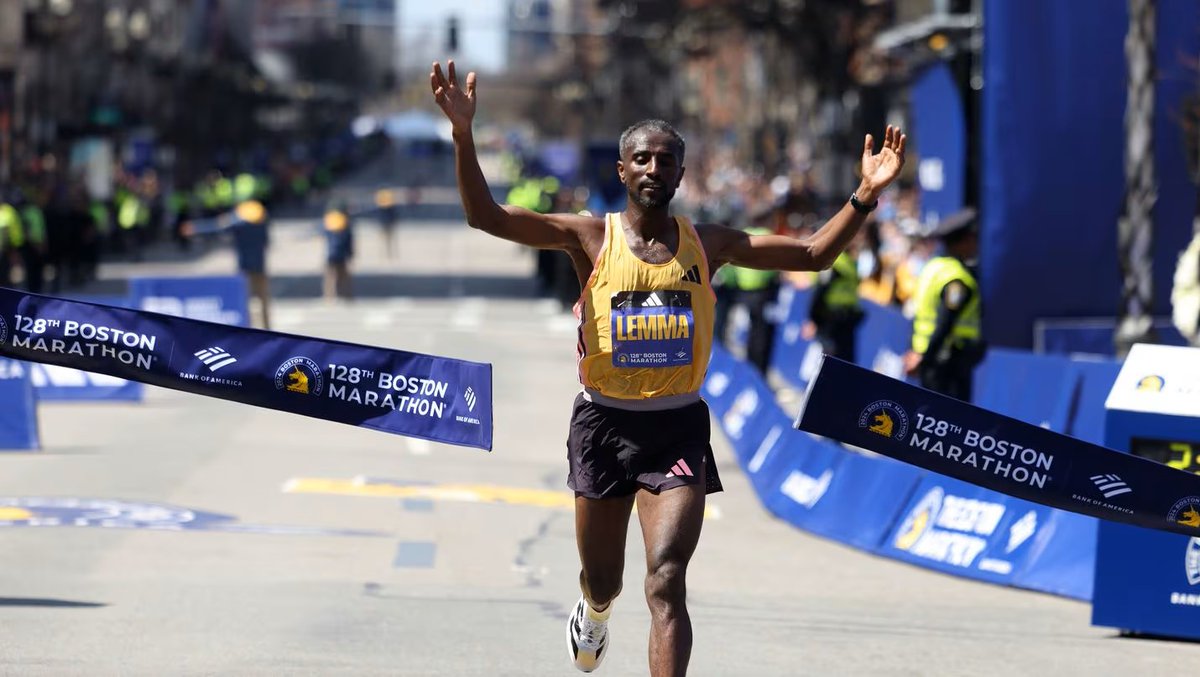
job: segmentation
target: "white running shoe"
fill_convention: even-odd
[[[596,612],[590,608],[585,598],[581,596],[568,619],[566,634],[568,653],[576,668],[583,672],[591,672],[599,666],[607,650],[608,634],[607,622],[612,610],[612,603],[602,612]]]

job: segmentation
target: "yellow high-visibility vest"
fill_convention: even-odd
[[[7,244],[14,248],[20,248],[25,242],[23,225],[19,214],[15,208],[10,204],[3,202],[0,206],[0,229],[4,230],[7,237]]]
[[[912,347],[915,352],[925,354],[936,326],[937,314],[942,302],[942,292],[946,285],[955,280],[961,281],[971,292],[971,298],[959,314],[951,331],[950,344],[957,345],[980,340],[981,308],[978,284],[975,278],[958,259],[951,257],[938,257],[929,261],[924,267],[919,278],[914,296],[915,312],[913,327]]]
[[[762,270],[737,266],[729,266],[736,288],[742,291],[756,291],[764,289],[771,285],[778,275],[778,271],[772,270]],[[746,228],[746,232],[751,235],[764,235],[771,234],[770,230],[758,227]]]

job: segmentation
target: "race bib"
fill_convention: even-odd
[[[626,368],[671,367],[691,364],[693,359],[693,343],[694,319],[690,292],[681,290],[666,290],[652,292],[624,291],[614,294],[611,299],[611,334],[613,366]]]

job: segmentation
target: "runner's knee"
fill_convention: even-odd
[[[675,560],[663,560],[656,562],[651,562],[646,574],[645,588],[646,596],[652,608],[659,605],[669,606],[683,603],[686,592],[686,563]]]
[[[581,586],[590,602],[596,605],[604,605],[617,597],[622,587],[622,576],[620,571],[613,572],[591,571],[584,569],[581,573]]]

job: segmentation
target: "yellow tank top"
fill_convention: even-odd
[[[574,310],[579,321],[579,375],[587,396],[600,404],[636,409],[658,409],[684,405],[698,399],[711,353],[715,296],[711,286],[707,258],[697,232],[687,218],[675,217],[679,230],[679,246],[675,257],[664,264],[649,264],[637,258],[627,245],[620,213],[607,214],[605,241]]]

